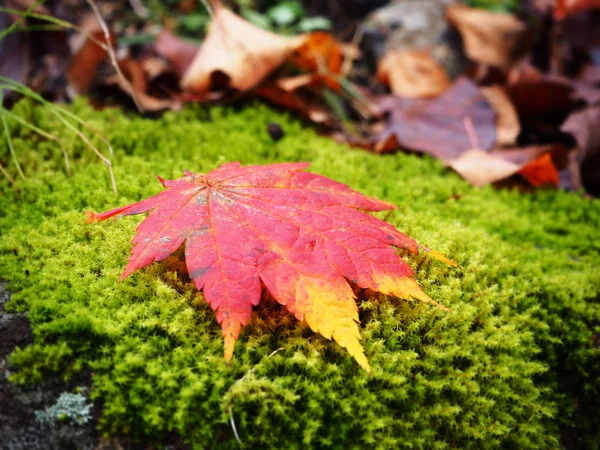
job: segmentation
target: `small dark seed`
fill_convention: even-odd
[[[267,130],[272,140],[276,142],[283,138],[285,134],[283,130],[279,124],[272,122],[268,124]]]

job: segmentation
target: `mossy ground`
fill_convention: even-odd
[[[433,159],[403,154],[377,156],[349,149],[319,137],[285,114],[257,105],[240,109],[190,109],[155,120],[126,117],[113,109],[97,113],[79,102],[71,110],[106,135],[115,148],[113,163],[120,194],[112,194],[107,171],[89,149],[43,110],[20,104],[16,112],[62,138],[74,161],[71,178],[65,175],[58,147],[14,126],[15,149],[29,179],[12,187],[0,180],[0,275],[14,293],[11,308],[29,312],[36,343],[13,354],[14,382],[33,382],[55,371],[66,377],[85,368],[93,371],[93,397],[103,399],[101,429],[108,435],[128,435],[145,442],[160,442],[168,432],[182,435],[193,448],[557,448],[561,439],[594,448],[598,437],[600,286],[600,205],[578,194],[549,190],[526,195],[515,191],[473,188]],[[310,160],[312,170],[399,206],[387,219],[416,240],[457,260],[462,271],[425,259],[418,265],[418,281],[431,297],[452,309],[451,315],[429,306],[393,299],[366,296],[360,303],[362,342],[374,371],[370,378],[342,348],[320,337],[269,301],[256,308],[251,324],[244,329],[229,368],[223,360],[222,338],[213,313],[179,269],[176,258],[144,268],[122,283],[116,283],[129,254],[131,240],[141,217],[122,218],[112,223],[84,224],[84,210],[103,211],[156,193],[162,188],[154,177],[178,178],[184,170],[206,172],[229,160],[244,164]],[[286,133],[281,141],[273,142],[266,131],[268,122],[277,121]],[[237,443],[229,421],[234,419],[242,444]],[[10,160],[5,147],[0,154],[4,165]]]

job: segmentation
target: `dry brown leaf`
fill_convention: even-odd
[[[310,74],[298,75],[300,76],[279,79],[276,82],[263,84],[255,89],[255,94],[287,109],[298,112],[313,122],[321,124],[330,124],[334,121],[331,113],[324,107],[320,97],[317,97],[308,90],[304,89],[314,83],[317,76]]]
[[[521,58],[527,49],[527,36],[528,30],[526,25],[511,14],[505,14],[495,13],[478,8],[472,8],[462,4],[449,5],[446,11],[448,19],[459,31],[463,39],[467,55],[471,59],[482,64],[504,67],[508,67]]]
[[[258,85],[264,78],[281,64],[293,50],[299,47],[305,40],[304,36],[292,38],[287,38],[265,30],[251,24],[224,7],[219,1],[213,1],[214,16],[205,39],[190,66],[186,71],[181,81],[181,85],[183,89],[199,93],[208,92],[213,86],[213,77],[218,73],[223,74],[227,79],[228,86],[241,91],[245,91]]]
[[[457,172],[466,180],[470,183],[476,186],[483,186],[509,177],[517,173],[542,154],[549,153],[557,147],[553,145],[543,145],[541,146],[533,146],[521,148],[503,149],[496,149],[490,152],[485,151],[477,148],[471,149],[465,152],[459,157],[453,160],[447,161],[446,164]]]
[[[504,88],[500,86],[481,87],[481,92],[494,110],[496,114],[496,146],[510,146],[515,144],[521,129],[518,115],[516,110]]]
[[[596,196],[600,196],[600,104],[571,114],[561,129],[563,132],[571,134],[576,140],[580,150],[577,154],[577,158],[571,161],[574,171],[579,171],[581,181],[587,191]]]
[[[119,60],[119,65],[124,75],[128,79],[129,83],[121,77],[117,75],[113,76],[106,80],[105,84],[118,86],[120,90],[132,97],[134,92],[141,107],[146,111],[160,111],[168,109],[178,110],[182,105],[176,100],[157,98],[148,94],[149,85],[143,62],[137,61],[131,59]]]
[[[429,51],[417,50],[396,50],[387,54],[378,64],[377,77],[379,81],[390,86],[392,93],[407,97],[432,97],[439,96],[447,90],[451,83],[445,71],[432,57]]]
[[[97,70],[100,65],[108,56],[106,50],[99,46],[94,40],[106,44],[105,36],[102,30],[98,29],[89,33],[89,37],[85,38],[81,46],[74,54],[67,72],[67,78],[70,84],[77,93],[82,95],[88,93],[93,83]],[[112,43],[114,43],[114,37],[111,35]]]

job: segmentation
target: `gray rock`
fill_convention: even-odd
[[[450,78],[454,78],[464,72],[467,62],[463,49],[462,41],[458,31],[449,25],[445,16],[445,7],[458,1],[454,0],[394,0],[388,5],[378,9],[369,15],[363,25],[363,39],[361,43],[361,48],[368,58],[375,62],[379,60],[388,52],[399,49],[423,50],[430,49],[435,60],[443,66]]]

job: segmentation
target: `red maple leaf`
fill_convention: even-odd
[[[394,205],[365,196],[340,183],[304,170],[309,163],[290,163],[241,167],[239,163],[227,163],[205,175],[186,172],[184,177],[167,181],[158,178],[166,189],[154,197],[100,214],[88,213],[87,222],[100,221],[116,215],[129,215],[152,211],[138,228],[129,262],[121,277],[121,281],[138,269],[165,258],[176,251],[185,240],[185,260],[191,278],[217,315],[225,341],[225,359],[229,362],[242,326],[250,320],[253,305],[260,303],[263,284],[273,297],[299,320],[305,320],[312,330],[345,347],[365,370],[371,370],[359,341],[358,314],[355,295],[347,279],[363,288],[398,297],[413,298],[440,306],[423,292],[413,277],[415,273],[397,253],[398,248],[413,254],[424,248],[389,224],[364,212],[394,209]],[[437,252],[430,251],[438,258],[453,264]]]

